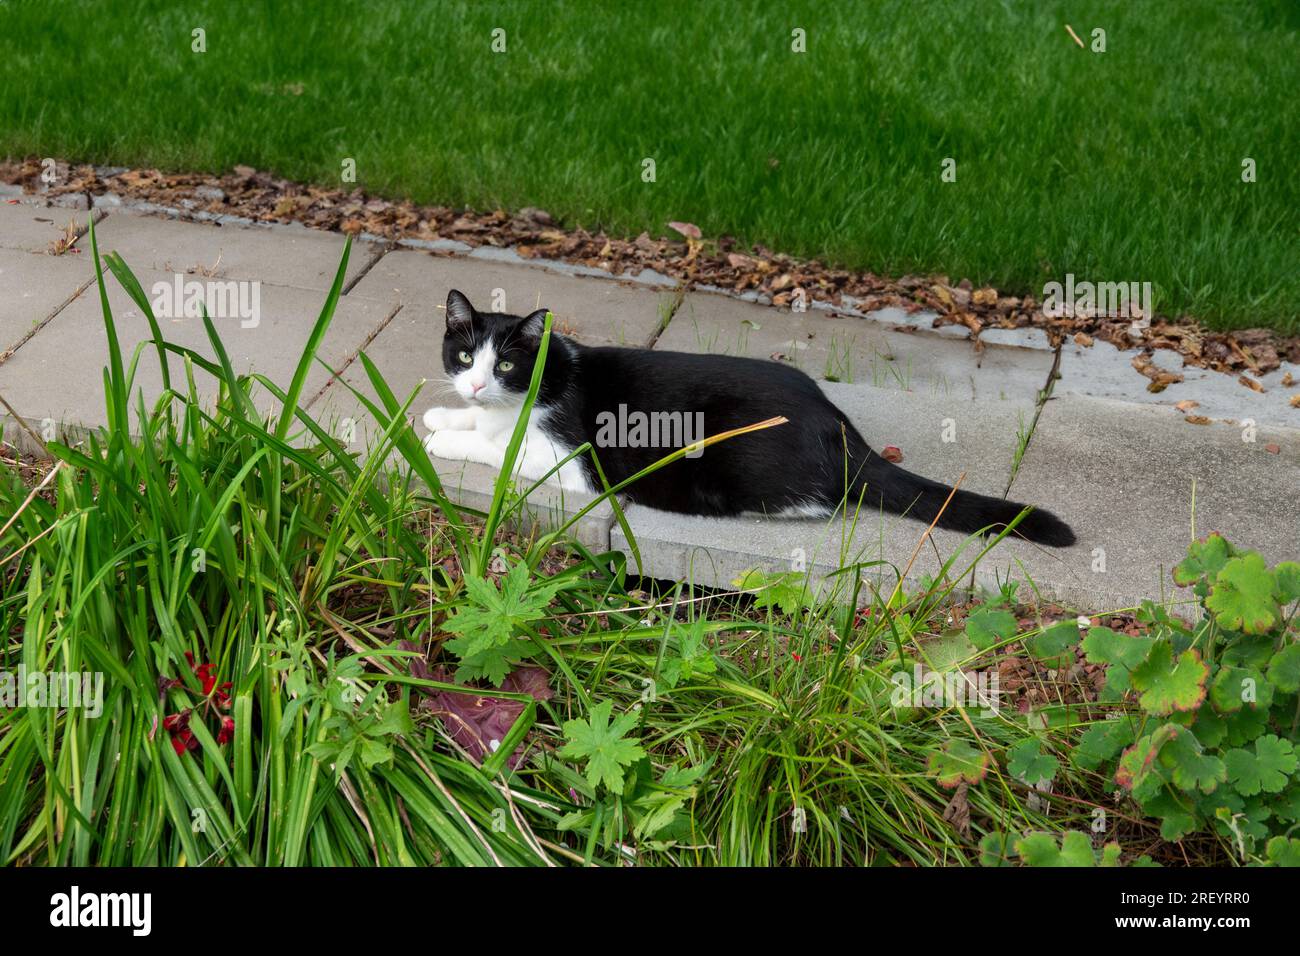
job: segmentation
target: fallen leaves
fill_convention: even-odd
[[[881,452],[881,457],[890,462],[897,464],[903,462],[903,454],[897,446],[891,445],[886,445]]]
[[[1141,374],[1150,379],[1147,389],[1149,392],[1156,393],[1162,392],[1168,385],[1181,382],[1185,379],[1182,374],[1163,369],[1154,363],[1150,353],[1144,352],[1132,358],[1132,366]]]
[[[1185,415],[1185,421],[1190,424],[1199,425],[1208,425],[1211,423],[1211,419],[1202,415]]]
[[[70,220],[64,228],[59,238],[51,242],[47,250],[47,254],[55,256],[62,255],[72,248],[78,237],[77,227],[75,221]]]
[[[1238,383],[1256,392],[1261,393],[1265,391],[1261,383],[1242,373],[1238,378]]]
[[[1193,400],[1187,399],[1175,403],[1175,409],[1181,412],[1187,412],[1194,408],[1199,407],[1199,402]]]
[[[495,696],[488,690],[478,697],[468,687],[465,692],[436,691],[423,698],[419,706],[438,717],[449,736],[475,759],[482,760],[497,749],[523,712],[526,703],[517,699]],[[501,689],[505,693],[528,694],[541,703],[554,696],[548,684],[549,676],[545,670],[534,666],[525,666],[516,669],[504,679]],[[450,677],[442,667],[430,669],[421,658],[415,658],[411,668],[414,677],[449,683]],[[513,769],[522,758],[525,749],[522,743],[506,761]]]
[[[644,232],[632,239],[561,227],[547,211],[528,206],[512,214],[500,209],[484,212],[385,200],[362,192],[295,183],[242,164],[221,176],[142,169],[104,169],[85,164],[67,166],[67,175],[48,189],[41,181],[41,157],[0,163],[0,182],[22,185],[26,192],[45,196],[114,194],[125,199],[199,212],[234,215],[257,221],[294,221],[316,228],[356,235],[364,233],[390,239],[451,239],[468,245],[513,248],[524,258],[552,258],[621,275],[650,270],[690,285],[709,285],[737,294],[751,292],[778,306],[791,306],[799,289],[805,301],[870,311],[891,307],[913,314],[927,309],[936,313],[935,325],[960,324],[976,338],[986,328],[1042,328],[1054,346],[1069,338],[1084,348],[1101,339],[1124,351],[1136,347],[1147,356],[1157,349],[1178,351],[1185,365],[1259,377],[1279,367],[1281,360],[1300,363],[1300,336],[1283,336],[1266,328],[1213,333],[1190,320],[1171,321],[1152,316],[1149,325],[1134,325],[1132,316],[1083,315],[1047,317],[1032,294],[1018,297],[942,275],[887,278],[778,254],[760,245],[744,248],[730,235],[706,239],[698,224],[675,220],[666,225],[681,238],[653,237]],[[1146,374],[1155,393],[1180,379],[1160,369]],[[298,96],[298,84],[288,84],[284,92]],[[1294,379],[1284,375],[1282,387],[1292,387]]]

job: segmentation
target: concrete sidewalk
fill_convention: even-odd
[[[625,282],[487,247],[470,252],[449,242],[429,250],[360,239],[353,246],[344,293],[320,354],[355,389],[371,391],[356,355],[364,349],[401,399],[428,380],[413,405],[415,421],[430,404],[449,404],[441,374],[442,300],[453,285],[484,307],[495,300],[507,312],[550,307],[560,329],[584,342],[747,355],[792,363],[813,375],[873,446],[897,445],[909,470],[963,487],[1051,508],[1076,528],[1078,544],[1062,551],[1006,541],[977,566],[977,580],[1028,579],[1039,594],[1093,612],[1129,606],[1143,599],[1182,598],[1168,575],[1192,538],[1216,530],[1275,561],[1300,557],[1300,410],[1290,408],[1280,378],[1294,367],[1263,377],[1264,393],[1247,390],[1229,376],[1189,369],[1184,382],[1152,395],[1125,354],[1106,344],[1064,347],[1050,399],[1042,400],[1055,359],[1040,331],[986,333],[980,350],[955,328],[930,329],[928,316],[887,309],[864,316],[849,309],[793,313],[712,293],[678,289],[654,274]],[[66,427],[103,425],[102,371],[108,358],[85,227],[87,212],[23,201],[0,204],[0,393],[32,430],[52,437]],[[256,371],[286,385],[337,268],[344,237],[299,227],[187,221],[112,208],[93,211],[100,250],[121,252],[148,295],[155,282],[257,282],[260,312],[255,324],[234,314],[214,320],[237,371]],[[630,505],[625,511],[647,574],[724,587],[747,568],[833,570],[851,562],[875,562],[863,576],[886,587],[912,554],[924,525],[875,513],[830,520],[690,519]],[[347,386],[317,368],[304,391],[311,411],[362,450],[375,429]],[[449,490],[467,507],[484,507],[496,475],[485,466],[434,460]],[[631,549],[607,502],[576,525],[576,535],[593,550]],[[109,294],[126,358],[150,336],[144,316],[109,276]],[[978,549],[942,532],[920,552],[910,577],[933,574],[959,550],[963,569]],[[546,488],[533,493],[529,507],[544,522],[575,513],[588,499]],[[201,319],[160,320],[168,339],[210,355]],[[152,401],[162,390],[156,360],[148,344],[136,383]],[[1174,404],[1192,398],[1211,424],[1189,424]],[[26,441],[16,422],[4,420],[6,441]],[[198,382],[206,400],[215,396],[215,381]],[[1159,364],[1180,363],[1172,353],[1156,353]]]

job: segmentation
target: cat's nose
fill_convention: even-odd
[[[486,383],[471,383],[471,387],[474,395],[477,395],[480,391],[486,387]]]

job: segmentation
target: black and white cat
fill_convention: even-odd
[[[775,361],[630,348],[584,346],[553,331],[539,391],[515,471],[521,478],[537,481],[580,445],[590,441],[611,486],[669,454],[672,448],[654,440],[668,428],[633,428],[631,435],[609,427],[614,422],[676,424],[678,448],[701,438],[783,415],[789,422],[711,445],[698,457],[680,459],[633,484],[624,492],[631,501],[658,509],[703,516],[731,516],[754,512],[779,517],[825,517],[842,508],[887,511],[930,523],[949,496],[950,488],[907,471],[879,457],[808,375]],[[466,408],[433,407],[424,416],[427,450],[437,457],[478,462],[500,468],[529,386],[547,310],[522,317],[476,311],[464,295],[453,289],[447,297],[443,365]],[[939,519],[938,526],[967,534],[1008,523],[1024,505],[959,490]],[[1068,547],[1076,539],[1070,527],[1047,511],[1035,510],[1013,532],[1033,542]],[[570,491],[595,492],[600,481],[588,454],[563,464],[551,481]],[[704,434],[692,434],[682,423],[702,422]]]

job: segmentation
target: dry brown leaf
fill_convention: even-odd
[[[1300,408],[1300,394],[1297,394],[1290,397],[1289,402],[1290,407],[1295,408]]]
[[[1205,416],[1199,415],[1187,415],[1184,420],[1188,423],[1198,425],[1210,425],[1211,419]]]
[[[1133,357],[1131,364],[1137,371],[1151,380],[1147,387],[1148,392],[1160,393],[1171,384],[1182,382],[1183,378],[1182,374],[1165,370],[1154,364],[1150,356],[1144,352]]]
[[[997,302],[997,290],[990,287],[975,290],[972,294],[971,300],[974,305],[979,306],[994,306]]]
[[[1174,407],[1181,412],[1187,412],[1194,408],[1199,407],[1199,402],[1187,399],[1176,403]]]
[[[881,457],[890,462],[897,464],[903,462],[903,454],[898,446],[888,445],[881,450]]]
[[[691,240],[700,240],[703,234],[697,225],[687,222],[672,221],[668,223],[670,228],[687,238]]]
[[[1266,452],[1276,455],[1280,454],[1280,446],[1274,443],[1269,443],[1264,446]]]
[[[1074,334],[1073,338],[1074,344],[1084,347],[1091,347],[1094,343],[1093,337],[1081,331]]]
[[[1261,384],[1257,381],[1244,374],[1238,377],[1238,382],[1256,392],[1263,393],[1265,390]]]
[[[971,814],[968,796],[968,784],[962,781],[943,811],[943,819],[951,823],[963,839],[968,839],[970,835]]]
[[[1295,379],[1291,372],[1285,372],[1281,380],[1282,387],[1290,387],[1295,384]]]

